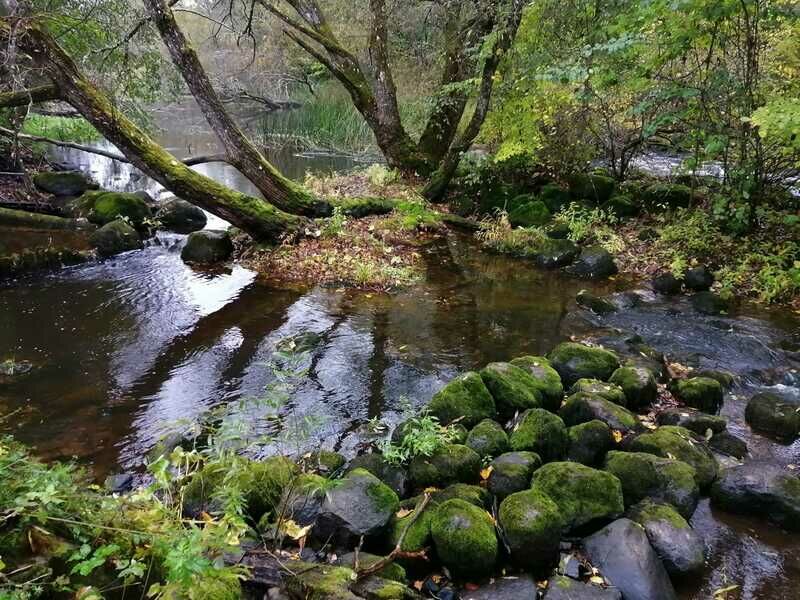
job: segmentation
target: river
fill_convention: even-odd
[[[372,438],[370,423],[377,418],[396,424],[407,405],[422,406],[438,388],[458,373],[525,354],[541,354],[571,336],[619,337],[619,332],[635,333],[679,363],[729,370],[740,378],[722,408],[732,432],[747,440],[752,458],[800,465],[800,442],[786,447],[753,434],[743,421],[747,397],[765,387],[800,396],[799,360],[800,322],[790,314],[746,306],[726,317],[706,317],[693,311],[685,298],[663,299],[642,290],[634,306],[602,318],[576,307],[574,294],[587,284],[536,269],[528,262],[481,253],[471,241],[456,235],[442,237],[423,250],[427,276],[420,286],[393,294],[373,294],[329,288],[282,288],[260,281],[257,274],[234,264],[218,271],[194,270],[179,259],[184,236],[160,233],[144,250],[85,265],[0,285],[0,359],[31,360],[36,371],[12,386],[0,389],[0,413],[14,412],[12,432],[47,458],[77,457],[101,477],[107,473],[140,468],[146,454],[165,433],[184,431],[217,406],[241,411],[258,432],[274,441],[253,451],[266,454],[289,442],[300,449],[323,446],[351,455]],[[704,576],[678,584],[682,599],[711,598],[715,589],[739,584],[739,598],[795,599],[800,581],[800,540],[762,522],[723,514],[710,508],[706,498],[691,521],[706,541],[709,559]],[[270,365],[287,338],[314,333],[310,350],[295,367],[309,371],[275,419],[251,411],[249,400],[263,395],[275,376]],[[158,186],[123,164],[75,151],[59,151],[57,158],[90,172],[105,189],[160,191]],[[216,144],[193,110],[176,109],[165,115],[162,142],[180,156],[217,151]],[[351,160],[339,157],[301,158],[285,150],[270,157],[292,177],[351,167]],[[198,168],[208,175],[250,194],[253,187],[227,165],[216,163]],[[631,283],[619,281],[591,286],[597,294],[627,289]]]

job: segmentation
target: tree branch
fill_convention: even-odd
[[[49,101],[58,100],[62,98],[59,90],[56,85],[44,85],[33,88],[14,92],[8,92],[0,93],[0,107],[17,107]]]

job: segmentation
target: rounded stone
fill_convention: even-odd
[[[445,502],[437,508],[431,522],[431,532],[437,554],[442,563],[457,577],[473,580],[491,574],[497,559],[498,545],[493,521],[488,513],[463,500],[453,499]]]

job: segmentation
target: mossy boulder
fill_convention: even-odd
[[[602,381],[597,379],[581,378],[569,390],[570,396],[580,393],[595,395],[621,406],[627,406],[627,398],[622,388],[616,384]]]
[[[99,256],[104,257],[109,257],[124,252],[140,249],[143,247],[142,241],[137,231],[126,222],[122,220],[115,220],[101,227],[90,235],[89,241],[90,245],[95,248]]]
[[[346,472],[350,472],[356,469],[365,469],[374,475],[393,490],[400,497],[405,496],[409,490],[409,483],[406,469],[401,466],[387,462],[381,454],[377,452],[370,452],[354,457],[347,466]]]
[[[611,429],[606,423],[598,420],[594,420],[570,427],[567,431],[569,439],[569,448],[567,456],[568,460],[595,467],[602,463],[606,454],[614,445],[614,441]]]
[[[729,301],[714,293],[709,291],[694,293],[690,298],[690,302],[693,308],[698,312],[705,315],[714,316],[724,315],[729,312],[731,306]]]
[[[481,376],[474,372],[468,372],[451,381],[432,397],[428,407],[429,412],[438,418],[441,424],[446,425],[457,420],[466,427],[472,427],[484,419],[494,419],[498,415],[494,399],[485,385]]]
[[[708,291],[713,284],[715,279],[713,273],[705,266],[701,265],[687,270],[684,275],[684,283],[687,289],[695,291]]]
[[[356,581],[356,574],[352,569],[342,566],[336,566],[323,563],[309,563],[301,561],[291,561],[286,564],[287,575],[284,581],[289,596],[293,598],[302,598],[306,600],[327,600],[333,598],[340,600],[359,600],[359,597],[350,590],[350,586]]]
[[[655,292],[664,295],[676,295],[681,293],[683,282],[670,272],[666,272],[657,275],[652,279],[651,284]]]
[[[243,459],[235,465],[233,473],[218,465],[210,465],[193,475],[183,490],[183,512],[189,516],[196,517],[202,512],[216,513],[221,510],[218,493],[227,478],[234,477],[237,489],[241,491],[245,504],[245,512],[254,523],[258,522],[265,513],[274,512],[282,498],[284,491],[291,483],[299,472],[298,467],[288,459],[281,457],[273,457],[262,461],[254,461]]]
[[[468,435],[466,440],[465,445],[471,448],[483,459],[489,457],[495,457],[505,452],[509,449],[509,442],[507,434],[497,422],[486,418],[473,428]]]
[[[704,545],[702,540],[683,517],[671,506],[667,504],[650,502],[646,500],[632,507],[628,512],[627,517],[641,525],[644,529],[648,539],[670,575],[681,576],[700,571],[704,565]]]
[[[586,290],[580,290],[576,296],[576,303],[581,306],[599,315],[604,315],[613,313],[618,310],[617,306],[611,301],[605,298],[596,295]]]
[[[396,493],[371,473],[363,469],[355,469],[344,477],[339,484],[328,490],[318,516],[316,525],[312,530],[312,535],[317,539],[326,541],[330,540],[344,547],[352,547],[362,537],[377,537],[385,531],[392,517],[399,508],[399,500]]]
[[[492,499],[490,493],[484,488],[478,485],[474,485],[461,483],[452,484],[441,490],[436,491],[432,493],[431,503],[435,505],[441,504],[451,499],[459,499],[470,503],[480,508],[489,509],[492,503]]]
[[[382,561],[385,557],[365,552],[360,552],[357,554],[354,552],[349,552],[337,557],[335,564],[353,569],[357,566],[361,569],[370,567]],[[383,579],[402,583],[406,583],[406,572],[404,568],[395,562],[391,562],[375,573],[378,577]]]
[[[617,355],[605,349],[592,347],[572,342],[565,342],[555,347],[547,357],[551,365],[559,374],[564,385],[569,387],[582,378],[597,379],[606,381],[620,365]]]
[[[721,454],[739,459],[744,459],[748,454],[748,447],[746,442],[742,439],[734,435],[727,431],[723,431],[718,433],[714,433],[710,440],[708,440],[709,448],[715,452]]]
[[[34,175],[33,178],[34,185],[41,190],[59,197],[79,196],[88,190],[97,187],[84,175],[80,172],[76,171],[65,171],[63,172],[41,172]]]
[[[303,469],[327,477],[331,476],[342,470],[346,463],[346,459],[340,454],[336,452],[321,449],[304,456],[301,462]]]
[[[501,502],[498,513],[498,523],[510,553],[511,562],[517,566],[526,570],[537,572],[552,566],[557,563],[561,533],[565,526],[559,509],[555,502],[541,492],[530,489],[509,495]]]
[[[191,233],[188,237],[185,245],[181,253],[181,257],[184,262],[205,264],[226,261],[232,254],[234,249],[232,241],[227,231],[211,230],[203,230]]]
[[[549,362],[546,358],[538,356],[525,356],[512,359],[511,364],[528,372],[534,380],[536,389],[540,392],[540,397],[541,407],[553,411],[558,410],[564,398],[564,391],[560,376],[556,370],[552,368]]]
[[[480,371],[480,375],[486,387],[493,397],[499,415],[506,419],[512,418],[516,413],[541,406],[541,393],[536,381],[528,371],[509,363],[497,362],[488,365]]]
[[[613,587],[604,587],[580,581],[566,576],[556,575],[549,578],[547,582],[547,586],[544,593],[543,600],[622,600],[622,596],[619,590]]]
[[[488,491],[500,500],[513,493],[525,490],[529,488],[533,472],[541,466],[543,460],[534,452],[520,451],[522,452],[511,452],[503,454],[494,459],[490,464],[491,471],[487,481]]]
[[[674,395],[686,405],[697,409],[704,412],[714,414],[718,413],[722,405],[724,392],[720,383],[714,379],[703,377],[692,377],[692,378],[677,380],[671,385],[671,389]]]
[[[431,532],[431,521],[436,510],[435,506],[428,505],[420,515],[415,517],[414,509],[419,499],[415,498],[413,503],[404,508],[410,512],[399,517],[395,514],[391,519],[387,536],[389,544],[392,548],[396,547],[404,533],[401,548],[403,552],[418,552],[432,545]],[[407,566],[414,565],[413,561],[407,561],[403,563]]]
[[[508,219],[511,225],[515,227],[537,227],[546,224],[552,217],[550,212],[545,203],[540,200],[531,200],[509,211],[508,215]]]
[[[621,219],[625,218],[634,217],[638,215],[640,211],[640,207],[635,201],[632,195],[625,193],[615,193],[601,208],[617,217]]]
[[[607,454],[604,469],[617,476],[621,483],[626,506],[631,506],[646,499],[671,504],[687,519],[691,517],[696,508],[700,493],[694,468],[680,460],[661,458],[648,453],[611,451]]]
[[[481,458],[476,452],[467,446],[455,444],[444,445],[430,456],[417,456],[410,462],[409,473],[413,486],[417,489],[432,487],[442,488],[454,483],[477,483],[481,466]]]
[[[755,394],[748,402],[745,412],[745,419],[752,429],[773,438],[786,443],[791,443],[800,437],[800,402],[769,392]]]
[[[580,200],[584,200],[598,206],[607,202],[612,196],[616,188],[616,183],[614,179],[605,175],[595,174],[575,174],[569,177],[569,190],[573,198]]]
[[[751,462],[724,470],[711,489],[711,498],[712,504],[730,512],[764,518],[794,532],[800,531],[800,477],[779,465],[763,462]]]
[[[559,212],[562,208],[569,205],[572,199],[568,190],[564,189],[557,184],[553,183],[543,185],[536,197],[544,203],[552,214]]]
[[[611,520],[622,514],[624,507],[622,489],[619,479],[615,475],[572,462],[555,462],[544,465],[533,473],[531,489],[550,497],[558,507],[564,520],[566,529],[570,531],[580,529],[590,524]]]
[[[689,408],[676,408],[674,409],[668,409],[658,414],[656,420],[659,425],[671,425],[683,427],[700,435],[705,436],[709,430],[715,435],[727,429],[727,420],[723,417],[716,415],[712,415],[694,410]]]
[[[472,581],[491,574],[498,557],[498,546],[494,524],[490,515],[485,511],[463,500],[454,499],[446,501],[438,507],[431,521],[431,532],[438,557],[454,576]]]
[[[707,488],[716,479],[718,466],[715,458],[703,438],[684,428],[676,426],[663,426],[653,431],[639,435],[631,442],[630,449],[635,452],[644,452],[665,458],[673,458],[685,462],[695,469],[697,483],[701,489]]]
[[[559,411],[559,415],[567,426],[574,426],[594,420],[598,420],[607,424],[611,429],[619,431],[624,434],[636,431],[641,428],[639,421],[634,414],[623,407],[594,394],[589,394],[581,392],[570,396]]]
[[[509,438],[511,449],[515,451],[531,451],[539,455],[544,462],[548,462],[563,459],[566,455],[569,445],[569,440],[565,424],[560,417],[544,409],[534,408],[526,411],[516,420]]]
[[[594,245],[583,248],[576,260],[565,269],[566,273],[574,277],[590,280],[602,280],[617,274],[618,268],[612,255],[606,249],[599,245]]]
[[[152,212],[150,206],[136,194],[115,192],[94,193],[92,200],[92,206],[88,214],[89,221],[98,225],[104,225],[118,219],[124,219],[138,229],[142,227],[146,221],[152,217]]]
[[[580,247],[572,241],[568,239],[554,239],[550,238],[542,242],[537,246],[533,255],[533,260],[538,267],[546,269],[556,269],[570,265],[580,255]]]
[[[655,183],[645,188],[642,193],[642,198],[650,211],[668,210],[678,208],[685,208],[690,205],[692,196],[692,190],[687,185],[668,183]]]
[[[286,486],[278,507],[274,512],[265,513],[259,523],[259,529],[263,532],[269,531],[273,524],[277,522],[277,518],[290,519],[301,526],[313,525],[316,521],[325,495],[325,490],[329,488],[328,480],[318,475],[309,473],[301,473]]]
[[[203,210],[196,206],[184,200],[177,198],[172,198],[165,201],[159,208],[155,216],[163,228],[179,233],[189,233],[203,229],[207,223],[207,217]]]
[[[658,398],[658,391],[656,379],[652,371],[644,367],[625,366],[618,369],[614,372],[609,380],[610,384],[615,384],[621,388],[627,401],[627,407],[633,410],[640,410],[649,407]]]

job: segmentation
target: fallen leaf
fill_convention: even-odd
[[[623,435],[621,431],[617,430],[613,430],[612,433],[613,438],[616,443],[620,443],[623,439]]]
[[[396,518],[401,519],[409,515],[412,511],[408,509],[401,509],[396,512]]]
[[[488,480],[494,468],[490,465],[480,471],[480,475],[483,480]]]
[[[294,521],[290,519],[282,522],[281,527],[282,532],[292,539],[296,541],[306,537],[312,527],[312,525],[301,527]]]

